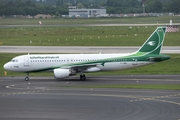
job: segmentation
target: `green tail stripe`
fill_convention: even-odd
[[[145,52],[151,54],[160,54],[161,48],[161,47],[163,44],[163,43],[165,36],[166,31],[166,27],[158,27],[147,40],[138,51],[139,52]]]

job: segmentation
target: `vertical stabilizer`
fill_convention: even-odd
[[[157,27],[157,28],[146,41],[137,52],[145,52],[151,54],[159,54],[161,50],[161,46],[162,47],[165,36],[166,31],[166,27]]]

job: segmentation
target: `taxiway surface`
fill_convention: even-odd
[[[40,119],[47,120],[51,119],[64,120],[180,120],[180,91],[176,90],[155,90],[133,89],[127,89],[83,88],[77,86],[93,85],[114,84],[180,84],[180,75],[115,75],[111,76],[105,75],[107,76],[87,76],[87,81],[80,81],[77,76],[62,80],[58,80],[51,77],[31,77],[29,82],[25,82],[23,77],[0,77],[0,119],[15,119],[19,120],[21,119],[36,120]]]
[[[131,53],[136,51],[141,47],[135,46],[137,47],[131,46],[117,47],[113,46],[109,47],[105,46],[72,46],[0,46],[0,52],[5,53]],[[163,46],[162,49],[161,53],[180,53],[180,46]]]

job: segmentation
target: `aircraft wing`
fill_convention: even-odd
[[[66,66],[60,67],[66,69],[72,69],[81,68],[85,68],[94,67],[98,65],[96,64],[83,64],[81,65],[76,65],[70,66]]]
[[[77,65],[75,64],[71,66],[64,66],[60,68],[67,69],[71,69],[76,71],[77,72],[82,72],[87,70],[91,68],[97,67],[97,65],[103,65],[100,63],[95,63],[91,64],[85,64]]]

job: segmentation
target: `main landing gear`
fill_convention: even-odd
[[[25,81],[29,81],[29,74],[28,72],[26,78],[25,76]]]
[[[86,79],[86,76],[83,74],[80,75],[80,80],[83,81],[87,80]]]

